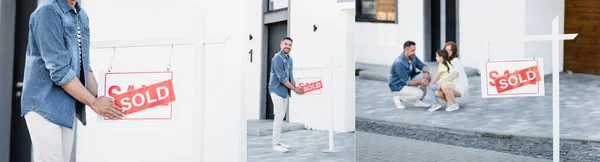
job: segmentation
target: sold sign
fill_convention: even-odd
[[[165,81],[131,91],[126,92],[116,96],[111,96],[116,100],[116,105],[121,107],[124,111],[124,114],[127,115],[146,109],[154,107],[160,105],[167,104],[175,100],[175,95],[172,86],[172,80],[170,79]],[[110,90],[115,87],[112,87],[108,89],[110,93]]]
[[[307,95],[315,95],[322,94],[321,89],[323,88],[322,79],[320,78],[300,78],[298,81],[298,86],[304,90],[306,96]]]
[[[175,99],[175,93],[173,87],[173,72],[127,72],[125,73],[105,73],[105,94],[114,98],[115,100],[115,104],[124,110],[125,117],[121,118],[124,120],[144,120],[167,119],[171,119],[172,113],[172,104]]]
[[[541,96],[545,95],[544,88],[543,65],[543,61],[540,57],[539,59],[515,60],[493,61],[485,62],[484,67],[486,73],[481,75],[482,79],[482,97],[486,98],[491,97],[511,97],[534,96]]]
[[[494,78],[495,83],[499,83],[496,86],[498,93],[501,93],[530,84],[534,85],[538,82],[541,81],[541,77],[537,66],[533,66],[531,67],[516,71],[512,73]]]

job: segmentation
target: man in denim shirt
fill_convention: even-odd
[[[292,90],[298,94],[304,94],[304,91],[300,87],[296,87],[296,83],[293,76],[293,61],[289,53],[291,50],[293,40],[287,36],[281,41],[280,46],[281,50],[272,58],[271,67],[269,86],[269,91],[274,107],[274,113],[273,130],[272,134],[273,138],[273,150],[279,152],[288,152],[291,147],[288,145],[281,143],[280,138],[283,120],[284,117],[288,108],[289,98],[291,94],[290,90]]]
[[[30,16],[28,44],[26,54],[23,89],[21,100],[21,114],[26,120],[32,142],[34,162],[66,162],[70,160],[74,133],[73,128],[77,117],[85,126],[85,104],[98,114],[115,119],[123,116],[122,110],[114,104],[113,99],[108,97],[97,97],[97,84],[89,64],[89,27],[88,18],[85,12],[75,0],[52,0],[41,6]]]
[[[398,57],[394,61],[390,70],[389,87],[393,94],[393,99],[397,108],[400,109],[406,108],[402,102],[407,101],[415,101],[414,105],[417,107],[429,107],[430,104],[422,101],[425,95],[426,90],[425,89],[429,82],[429,72],[427,66],[418,59],[415,55],[416,47],[416,43],[412,41],[406,41],[403,46],[404,52]],[[416,69],[422,70],[417,73]]]

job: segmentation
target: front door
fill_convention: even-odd
[[[21,103],[20,98],[21,87],[20,86],[23,80],[26,50],[28,41],[29,17],[37,7],[38,0],[17,0],[16,3],[15,25],[14,52],[13,83],[14,87],[13,90],[11,122],[11,143],[10,162],[27,162],[32,161],[31,156],[31,141],[29,137],[29,133],[24,118],[20,116],[21,109],[20,104]]]
[[[283,38],[287,36],[287,21],[284,21],[266,25],[268,26],[267,36],[268,35],[267,43],[268,45],[266,63],[267,61],[266,75],[267,79],[265,84],[267,84],[266,97],[267,98],[265,106],[267,107],[263,108],[267,111],[261,111],[266,113],[265,115],[266,119],[274,119],[273,106],[271,98],[268,89],[268,84],[270,79],[271,65],[271,61],[275,54],[280,51],[280,43]]]

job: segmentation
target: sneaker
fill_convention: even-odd
[[[429,112],[433,112],[436,111],[442,107],[441,104],[437,103],[433,104],[432,104],[430,108],[428,110]]]
[[[429,107],[432,105],[421,100],[417,100],[416,102],[415,100],[414,106],[419,107],[425,107],[423,108],[427,107]]]
[[[396,108],[399,109],[405,109],[405,106],[401,103],[396,103]]]
[[[291,146],[281,143],[279,143],[279,145],[287,149],[291,149]]]
[[[459,105],[456,103],[451,105],[450,105],[444,110],[448,112],[454,111],[459,109]]]
[[[402,101],[396,96],[393,97],[396,108],[400,109],[404,109],[405,107],[403,103],[402,105]]]
[[[289,151],[289,150],[283,147],[284,146],[276,145],[278,146],[273,146],[273,150],[277,152],[286,153]]]

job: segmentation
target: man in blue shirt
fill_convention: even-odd
[[[288,152],[291,147],[288,145],[281,143],[280,138],[283,120],[289,105],[289,98],[292,90],[298,94],[304,94],[304,90],[299,87],[296,87],[296,83],[293,76],[293,61],[289,54],[291,50],[293,42],[291,38],[287,37],[282,39],[280,46],[281,50],[272,58],[269,86],[269,91],[273,104],[274,113],[273,130],[272,134],[273,140],[273,150],[279,152]]]
[[[52,0],[41,6],[31,14],[29,22],[29,33],[25,65],[23,89],[21,100],[21,115],[25,118],[32,142],[34,162],[66,162],[70,160],[74,133],[73,129],[77,117],[85,126],[85,105],[90,106],[97,114],[111,118],[118,119],[123,116],[122,110],[114,104],[114,100],[109,97],[97,97],[97,84],[89,64],[89,51],[90,37],[88,17],[76,0]]]
[[[425,89],[429,82],[430,75],[427,66],[419,59],[415,55],[416,47],[416,43],[412,41],[406,41],[403,46],[404,52],[394,60],[390,72],[389,83],[389,87],[393,94],[393,98],[396,106],[399,109],[405,109],[404,101],[415,101],[414,104],[417,107],[429,107],[430,104],[422,101],[425,95],[426,90]],[[417,72],[418,68],[421,72]]]

